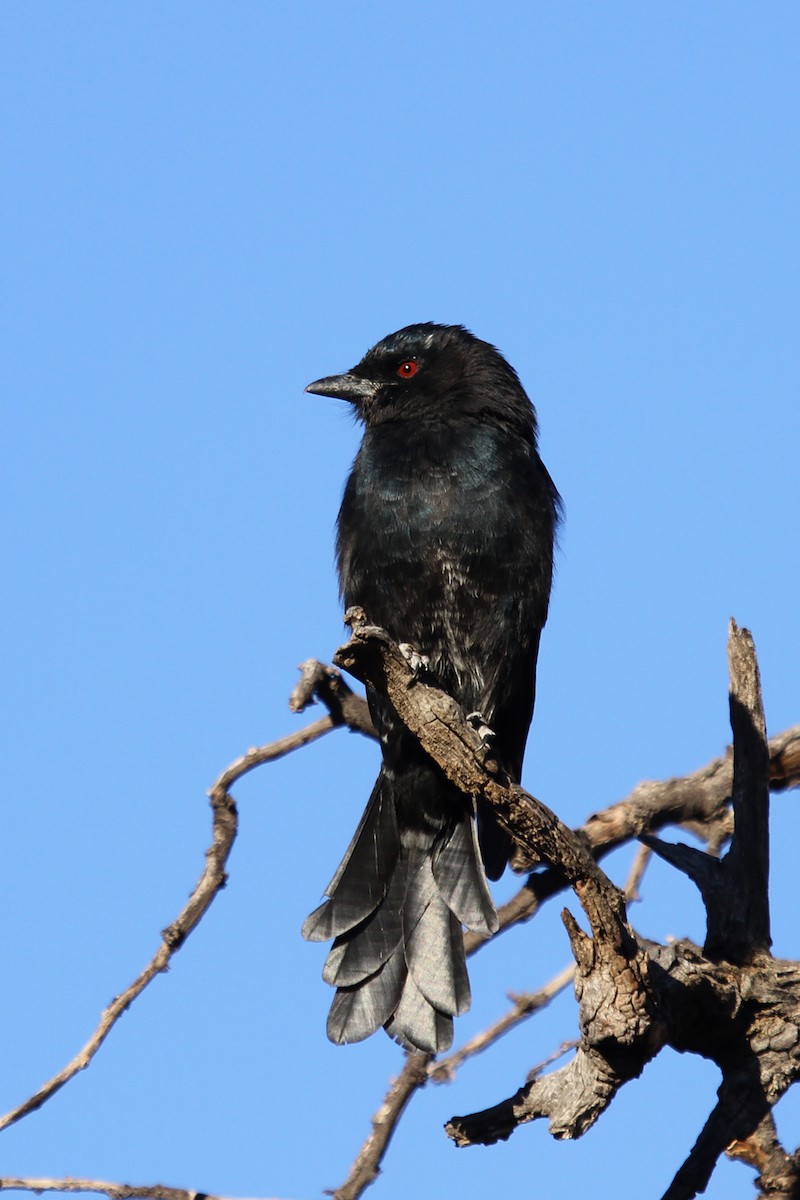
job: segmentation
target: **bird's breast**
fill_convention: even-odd
[[[426,440],[410,437],[402,441],[366,436],[346,488],[340,515],[337,546],[341,588],[345,603],[362,605],[371,620],[385,627],[398,640],[411,642],[432,658],[432,665],[444,683],[465,697],[482,694],[485,658],[492,655],[496,630],[527,590],[519,586],[526,569],[520,560],[521,542],[517,507],[510,501],[509,482],[524,493],[526,448],[510,453],[492,432],[478,429],[466,438],[463,431]]]

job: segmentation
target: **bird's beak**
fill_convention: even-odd
[[[355,404],[360,405],[373,399],[377,390],[377,386],[374,382],[353,374],[347,373],[322,378],[311,383],[305,388],[305,392],[320,395],[347,400]]]

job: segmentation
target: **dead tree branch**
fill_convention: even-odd
[[[362,1146],[346,1180],[333,1194],[333,1200],[357,1200],[380,1173],[380,1166],[392,1136],[412,1096],[428,1079],[428,1066],[432,1059],[431,1055],[407,1054],[403,1069],[397,1078],[393,1080],[381,1106],[372,1118],[372,1131]]]
[[[681,844],[666,844],[649,837],[643,839],[653,850],[692,878],[701,891],[707,912],[708,930],[704,950],[709,959],[745,962],[768,953],[771,946],[768,889],[769,849],[769,762],[759,676],[752,639],[748,631],[738,629],[732,622],[729,636],[730,714],[734,738],[732,797],[734,829],[729,852],[722,860]]]
[[[663,781],[648,781],[638,784],[627,797],[592,815],[576,833],[598,860],[621,845],[671,825],[680,825],[705,841],[711,853],[717,853],[733,832],[733,817],[730,805],[733,775],[732,748],[725,753],[690,775]],[[549,868],[529,877],[516,894],[497,911],[501,930],[530,920],[544,902],[563,891],[569,885],[557,868]],[[795,725],[768,741],[770,790],[776,793],[800,786],[800,725]],[[467,953],[473,953],[485,939],[469,933],[466,939]]]
[[[353,692],[338,670],[313,659],[309,659],[299,666],[301,677],[289,698],[289,708],[296,713],[301,713],[318,699],[324,704],[328,711],[333,726],[345,725],[352,731],[377,739],[377,734],[371,719],[366,700]]]
[[[49,1178],[8,1178],[0,1178],[0,1190],[19,1190],[30,1191],[40,1194],[44,1192],[85,1192],[102,1194],[108,1196],[110,1200],[134,1200],[139,1197],[143,1200],[223,1200],[223,1198],[190,1190],[169,1187],[157,1184],[138,1187],[132,1185],[69,1177],[61,1179]]]
[[[430,1078],[437,1083],[451,1082],[460,1066],[471,1057],[483,1052],[511,1030],[545,1007],[573,981],[575,973],[575,964],[571,963],[537,991],[509,996],[512,1002],[511,1008],[489,1027],[476,1035],[461,1047],[446,1057],[430,1064],[428,1070]],[[624,890],[628,903],[639,899],[638,890],[651,855],[650,849],[640,845],[635,856]],[[565,1051],[562,1046],[548,1062],[562,1056]],[[528,1074],[529,1079],[540,1073],[542,1068],[536,1068]]]
[[[576,987],[581,1005],[582,1039],[576,1056],[562,1071],[526,1086],[527,1102],[518,1097],[497,1107],[489,1118],[492,1133],[481,1141],[506,1137],[516,1125],[546,1114],[557,1136],[573,1136],[589,1127],[606,1107],[619,1087],[656,1052],[662,1039],[650,1005],[646,958],[627,922],[624,897],[601,870],[580,840],[542,803],[511,783],[452,698],[424,681],[384,630],[369,625],[362,609],[351,609],[346,618],[351,627],[351,640],[334,655],[335,662],[385,694],[403,722],[445,774],[464,793],[491,803],[498,819],[528,855],[554,865],[570,883],[582,905],[593,935],[584,933],[567,909],[562,913],[577,966]],[[451,1122],[451,1135],[461,1141],[456,1122]],[[562,1074],[565,1085],[554,1087],[552,1081]]]
[[[724,1067],[719,1102],[664,1200],[692,1198],[708,1178],[722,1150],[758,1168],[765,1196],[796,1197],[800,1164],[778,1144],[768,1109],[800,1075],[800,966],[769,958],[767,794],[800,784],[800,725],[766,743],[754,651],[746,631],[731,630],[731,715],[735,749],[686,778],[639,785],[627,798],[594,815],[574,834],[537,800],[512,784],[451,699],[426,683],[383,632],[367,625],[363,614],[354,613],[352,638],[334,660],[388,695],[411,731],[457,786],[492,803],[529,861],[547,863],[500,912],[501,931],[530,918],[543,901],[571,884],[587,914],[592,936],[585,934],[566,910],[563,916],[577,965],[576,990],[581,1006],[581,1037],[573,1062],[543,1078],[535,1071],[515,1096],[484,1112],[452,1120],[447,1131],[460,1145],[506,1138],[517,1125],[547,1115],[556,1137],[578,1136],[600,1115],[618,1089],[665,1043],[712,1057]],[[162,935],[162,944],[140,976],[107,1007],[92,1037],[70,1063],[23,1103],[0,1119],[0,1130],[36,1110],[90,1062],[121,1015],[161,971],[197,925],[226,881],[225,869],[238,825],[230,788],[241,776],[342,726],[375,737],[366,702],[351,691],[338,670],[309,659],[289,704],[298,713],[318,699],[329,709],[325,717],[290,735],[248,752],[224,771],[211,789],[212,837],[204,870],[186,906]],[[709,912],[709,936],[703,952],[688,942],[667,947],[639,944],[627,922],[623,897],[594,861],[616,846],[642,834],[649,846],[704,883]],[[574,967],[536,994],[516,998],[513,1012],[436,1067],[429,1056],[410,1055],[374,1117],[371,1132],[335,1200],[355,1200],[376,1177],[394,1130],[415,1091],[482,1049],[563,985]],[[0,1179],[0,1189],[99,1192],[115,1200],[220,1200],[191,1190],[69,1179]],[[713,853],[732,835],[735,818],[740,833],[723,862],[685,847],[668,846],[646,835],[668,824],[680,824],[701,835]],[[725,910],[732,891],[749,887],[746,914],[734,920]],[[483,942],[468,933],[466,947],[472,954]]]
[[[300,713],[318,698],[329,709],[326,716],[300,730],[267,745],[249,750],[222,773],[209,791],[212,814],[212,842],[206,853],[205,868],[187,903],[177,918],[163,931],[161,946],[136,980],[117,996],[103,1012],[97,1028],[83,1047],[65,1067],[41,1086],[32,1096],[0,1118],[0,1131],[38,1109],[78,1073],[87,1067],[118,1020],[157,975],[167,970],[171,959],[205,914],[227,879],[225,868],[237,831],[238,820],[235,802],[229,794],[230,788],[242,777],[259,766],[278,759],[342,725],[371,737],[375,735],[365,700],[354,694],[338,671],[311,659],[300,666],[301,678],[290,697],[290,709]]]
[[[575,964],[570,964],[537,991],[508,996],[512,1003],[510,1009],[488,1028],[480,1032],[458,1049],[439,1061],[431,1062],[428,1069],[429,1076],[436,1083],[452,1082],[458,1069],[464,1062],[489,1048],[508,1032],[546,1006],[574,980]]]
[[[736,826],[729,852],[722,861],[685,847],[669,847],[649,837],[648,844],[699,882],[708,913],[709,931],[704,951],[685,941],[670,947],[648,945],[650,999],[666,1043],[681,1051],[690,1051],[712,1058],[723,1072],[718,1101],[694,1147],[665,1194],[664,1200],[690,1200],[705,1189],[719,1157],[733,1141],[749,1145],[778,1099],[800,1075],[800,964],[777,962],[769,956],[769,913],[767,895],[767,819],[769,764],[755,653],[750,635],[732,625],[729,638],[731,717],[734,740],[732,793]],[[449,1132],[460,1144],[490,1141],[507,1135],[513,1125],[530,1118],[532,1100],[535,1115],[546,1115],[551,1092],[570,1085],[565,1067],[490,1110],[452,1121]],[[573,1137],[583,1131],[580,1123],[565,1131],[552,1128],[553,1133]]]
[[[80,1071],[87,1067],[120,1017],[156,976],[167,969],[172,957],[199,922],[226,881],[225,867],[237,830],[236,805],[227,792],[223,781],[231,775],[231,768],[217,783],[210,794],[213,819],[212,842],[206,853],[206,865],[192,894],[178,917],[162,934],[162,943],[154,956],[135,981],[116,997],[101,1015],[100,1023],[88,1041],[71,1061],[24,1102],[0,1118],[0,1131],[39,1108]]]
[[[729,851],[723,860],[685,847],[666,846],[649,836],[646,843],[699,881],[708,914],[708,937],[703,951],[686,941],[669,946],[639,944],[627,923],[623,899],[593,860],[611,839],[589,837],[591,850],[541,803],[512,784],[452,700],[425,681],[383,631],[369,625],[362,610],[350,610],[351,638],[333,660],[387,696],[403,722],[449,779],[465,793],[487,800],[529,859],[547,863],[553,888],[567,880],[582,903],[592,934],[585,934],[567,910],[563,915],[575,961],[581,1037],[574,1060],[549,1075],[525,1082],[515,1095],[482,1112],[451,1119],[446,1131],[458,1145],[487,1144],[507,1137],[521,1124],[545,1116],[555,1137],[579,1137],[604,1111],[621,1085],[637,1075],[664,1044],[713,1058],[723,1071],[718,1103],[663,1200],[689,1200],[704,1189],[719,1157],[732,1142],[750,1145],[779,1096],[800,1076],[800,964],[775,962],[769,955],[768,854],[767,819],[773,756],[767,744],[755,652],[750,634],[731,624],[729,636],[730,702],[734,749],[730,784],[721,795],[720,783],[701,789],[702,804],[688,807],[691,818],[718,824],[728,796],[732,798],[734,830]],[[793,748],[785,743],[778,750],[782,786],[791,778]],[[651,792],[648,818],[654,825],[666,820],[667,805],[654,812]],[[621,823],[635,819],[633,804]],[[687,818],[672,807],[671,820]],[[712,774],[726,778],[724,763]],[[613,837],[621,834],[618,810]],[[674,805],[674,790],[661,798]]]
[[[99,1024],[89,1039],[74,1058],[23,1102],[0,1118],[0,1130],[5,1129],[38,1109],[77,1074],[88,1066],[118,1020],[156,976],[168,969],[170,961],[199,923],[226,882],[226,865],[237,833],[238,821],[236,806],[229,790],[240,778],[264,763],[273,761],[327,733],[340,723],[329,715],[299,731],[265,746],[249,750],[222,773],[208,792],[212,813],[212,841],[207,851],[205,867],[186,904],[176,919],[163,931],[161,944],[153,957],[137,978],[115,998],[102,1013]]]
[[[40,1194],[44,1192],[57,1192],[66,1193],[85,1192],[106,1195],[111,1200],[192,1200],[226,1200],[226,1198],[203,1192],[166,1186],[161,1184],[136,1186],[128,1184],[70,1177],[65,1178],[27,1177],[1,1177],[0,1182],[0,1190],[30,1191]]]
[[[800,1192],[800,1153],[787,1154],[778,1140],[773,1117],[770,1112],[751,1136],[743,1141],[734,1141],[726,1148],[728,1157],[741,1161],[752,1167],[758,1172],[757,1185],[759,1189],[758,1200],[796,1200]]]

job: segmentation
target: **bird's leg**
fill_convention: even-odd
[[[429,657],[418,652],[412,644],[404,642],[398,645],[399,649],[408,662],[416,677],[421,677],[429,671]]]
[[[477,710],[466,715],[466,719],[469,725],[478,733],[483,747],[488,748],[494,740],[496,736],[494,731],[489,727],[483,714]]]

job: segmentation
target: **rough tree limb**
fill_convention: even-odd
[[[510,995],[511,1008],[489,1027],[481,1031],[446,1057],[430,1063],[427,1074],[436,1083],[451,1082],[460,1066],[474,1056],[488,1049],[507,1033],[545,1007],[575,979],[575,964],[571,963],[536,991]],[[634,858],[624,890],[628,903],[639,900],[638,890],[651,855],[648,847],[640,846]],[[562,1057],[566,1051],[563,1045],[548,1062]],[[529,1072],[528,1079],[534,1078],[544,1068],[540,1066]],[[566,1043],[567,1048],[574,1048],[578,1043]]]
[[[710,929],[704,953],[687,941],[666,947],[636,943],[618,892],[600,871],[587,847],[548,810],[509,781],[452,701],[425,681],[383,631],[368,625],[364,612],[351,610],[352,637],[333,660],[386,695],[402,720],[451,781],[466,793],[486,799],[526,854],[545,863],[577,892],[590,923],[590,938],[566,911],[564,919],[577,966],[576,991],[580,1007],[581,1040],[574,1061],[549,1075],[524,1084],[514,1096],[482,1112],[452,1119],[446,1130],[458,1145],[485,1144],[507,1137],[521,1124],[545,1115],[555,1137],[579,1137],[606,1108],[621,1085],[636,1076],[664,1043],[712,1058],[723,1070],[719,1099],[694,1147],[663,1200],[689,1200],[704,1189],[720,1154],[734,1141],[745,1144],[756,1135],[773,1104],[800,1075],[800,965],[775,962],[769,955],[768,859],[767,826],[770,767],[755,653],[750,635],[731,624],[729,639],[731,718],[734,741],[732,794],[736,828],[725,860],[700,855],[713,885],[703,884]],[[683,856],[672,847],[668,857],[698,878],[697,851]],[[647,839],[657,850],[664,849],[655,839]]]
[[[373,725],[366,700],[353,692],[338,670],[313,659],[309,659],[299,666],[301,677],[290,696],[289,707],[294,713],[301,713],[318,699],[327,707],[332,727],[346,725],[351,731],[360,733],[377,740],[377,733]]]
[[[598,860],[621,845],[670,825],[680,825],[705,841],[713,854],[729,839],[733,829],[733,818],[729,803],[732,789],[732,749],[690,775],[663,781],[648,781],[638,784],[627,797],[592,815],[576,833]],[[549,868],[530,877],[520,889],[498,912],[501,930],[530,920],[544,902],[567,888],[565,877],[555,868]],[[770,791],[777,792],[800,786],[800,725],[794,725],[769,741]],[[471,933],[466,936],[467,953],[473,953],[486,939]]]
[[[722,860],[681,844],[666,844],[648,836],[642,839],[657,853],[691,877],[701,891],[706,909],[708,929],[704,950],[709,959],[746,962],[768,953],[771,945],[768,888],[769,856],[769,759],[758,669],[751,635],[731,622],[728,647],[730,682],[730,716],[734,737],[732,794],[734,829],[729,852]]]
[[[730,690],[734,753],[732,790],[736,827],[729,852],[722,862],[696,851],[682,855],[649,837],[648,844],[698,879],[700,859],[708,873],[701,885],[709,919],[709,933],[704,952],[686,941],[670,947],[648,946],[651,1000],[667,1044],[712,1058],[720,1067],[723,1076],[716,1105],[691,1152],[665,1194],[664,1200],[690,1200],[705,1189],[720,1155],[734,1141],[746,1144],[757,1135],[772,1106],[800,1075],[800,965],[777,962],[769,957],[769,912],[767,894],[767,809],[770,772],[755,654],[750,635],[732,625],[729,638]],[[462,1141],[486,1141],[504,1135],[506,1110],[499,1106],[452,1124],[450,1133]],[[525,1087],[512,1100],[514,1116],[527,1119],[532,1097]],[[566,1081],[555,1071],[548,1087],[559,1089]],[[583,1131],[577,1125],[567,1136]]]
[[[563,915],[577,967],[575,988],[581,1000],[582,1039],[574,1060],[561,1071],[525,1086],[526,1102],[518,1095],[483,1116],[491,1131],[478,1140],[493,1141],[506,1136],[520,1123],[546,1114],[556,1136],[576,1136],[595,1121],[621,1085],[657,1051],[662,1037],[650,1004],[646,955],[638,944],[627,921],[623,895],[604,874],[581,841],[546,806],[510,781],[452,698],[424,681],[384,630],[369,625],[362,609],[354,608],[346,616],[353,636],[336,654],[333,661],[386,695],[403,723],[461,792],[490,802],[498,820],[527,854],[556,866],[575,890],[588,920],[593,936],[585,934],[567,910]],[[461,1140],[455,1118],[450,1134]]]
[[[742,1141],[734,1141],[726,1148],[728,1157],[741,1161],[757,1170],[758,1176],[756,1182],[760,1190],[758,1200],[796,1200],[800,1194],[800,1154],[788,1155],[778,1141],[773,1116],[769,1113],[750,1137]]]

